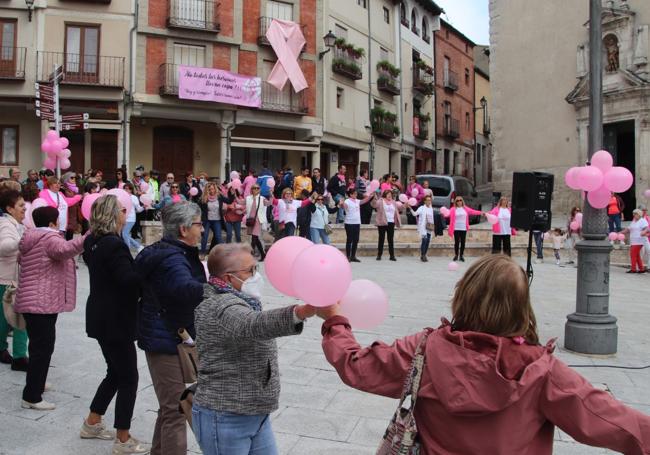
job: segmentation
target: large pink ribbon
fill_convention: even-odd
[[[295,92],[300,92],[309,86],[298,63],[298,58],[302,49],[306,42],[299,25],[293,22],[283,20],[273,19],[265,36],[269,41],[278,58],[278,60],[268,77],[267,82],[274,86],[279,90],[283,89],[287,81],[290,80]]]

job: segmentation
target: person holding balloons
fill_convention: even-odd
[[[507,197],[501,197],[498,202],[497,206],[488,213],[497,219],[497,222],[492,225],[493,231],[493,235],[492,254],[498,254],[502,253],[511,256],[511,235],[514,233],[510,223],[511,221],[511,210]]]
[[[226,243],[232,243],[233,231],[234,231],[236,243],[241,243],[241,224],[242,218],[245,212],[245,200],[240,192],[234,185],[229,186],[226,201],[224,205],[224,219],[226,227]]]
[[[418,232],[421,237],[421,244],[420,248],[421,254],[420,258],[422,262],[428,262],[427,254],[430,243],[430,241],[435,229],[434,220],[434,212],[432,204],[432,197],[427,194],[424,198],[424,204],[419,207],[416,212],[409,204],[408,209],[409,213],[417,220],[417,228]]]
[[[394,231],[396,227],[399,228],[401,224],[400,215],[401,209],[393,199],[393,192],[390,190],[383,190],[381,198],[377,198],[377,193],[373,193],[373,198],[370,203],[377,212],[375,221],[378,231],[378,251],[376,260],[379,261],[382,259],[385,238],[388,237],[388,245],[390,261],[396,261],[394,246]]]
[[[625,208],[625,205],[622,199],[617,193],[611,192],[610,199],[607,206],[608,222],[608,233],[617,232],[617,233],[621,231],[621,222],[623,218],[623,212]]]
[[[575,248],[576,244],[580,241],[581,235],[581,224],[578,220],[583,216],[580,208],[576,206],[571,209],[569,220],[567,226],[567,238],[565,242],[565,247],[567,251],[568,259],[567,264],[575,264],[577,268],[577,256]]]
[[[185,181],[180,184],[180,193],[189,201],[197,203],[200,199],[201,192],[199,186],[199,184],[194,177],[193,172],[189,171],[184,174]],[[193,187],[197,189],[195,191],[191,191]]]
[[[409,178],[409,183],[407,186],[405,193],[407,197],[411,198],[411,197],[415,198],[417,202],[417,206],[421,205],[425,195],[423,187],[418,183],[415,175],[411,175]],[[409,225],[416,225],[417,223],[415,216],[411,213],[410,209],[407,213],[407,221]]]
[[[361,207],[375,197],[375,193],[371,192],[362,200],[357,199],[357,190],[354,188],[347,191],[347,198],[339,202],[339,208],[344,210],[344,225],[346,233],[346,256],[349,262],[361,262],[356,256],[357,248],[360,236],[361,216]]]
[[[641,251],[648,241],[648,237],[650,234],[650,227],[647,221],[643,218],[643,214],[642,210],[636,209],[633,212],[633,218],[628,227],[621,231],[624,235],[629,233],[630,243],[630,253],[631,269],[626,273],[645,273],[647,270],[641,258]]]
[[[161,201],[152,206],[156,209],[162,209],[170,205],[178,203],[187,201],[186,197],[182,194],[180,194],[180,187],[178,183],[173,182],[169,186],[169,195],[162,197]]]
[[[464,254],[467,232],[470,228],[469,220],[470,216],[479,216],[483,213],[465,205],[464,200],[461,196],[457,196],[454,200],[454,206],[450,209],[441,209],[441,213],[445,218],[449,218],[448,234],[454,238],[454,256],[453,261],[457,261],[460,257],[460,261],[464,262]]]
[[[293,190],[290,188],[285,188],[282,192],[282,199],[273,199],[271,203],[278,208],[278,218],[280,234],[279,238],[283,238],[289,236],[293,236],[295,232],[297,224],[297,212],[298,208],[309,205],[315,198],[317,193],[313,193],[312,196],[301,201],[293,199]]]
[[[211,251],[208,259],[209,283],[204,289],[203,301],[195,308],[196,342],[199,360],[197,389],[193,400],[192,425],[203,455],[246,455],[250,454],[277,455],[278,451],[271,425],[270,414],[279,408],[280,378],[276,338],[300,334],[303,330],[304,320],[315,315],[315,308],[308,305],[291,305],[263,311],[263,280],[249,246],[238,244],[220,244]]]
[[[10,189],[2,189],[0,193],[0,208],[5,215],[0,215],[0,302],[8,287],[17,283],[19,276],[18,257],[20,240],[25,230],[24,222],[26,211],[26,203],[18,191]],[[27,333],[24,329],[13,328],[12,349],[13,356],[9,354],[8,349],[7,337],[11,328],[5,317],[4,311],[0,311],[0,363],[10,364],[13,371],[26,371],[28,366],[27,349]]]
[[[68,208],[75,205],[82,199],[81,195],[77,194],[72,197],[66,197],[61,191],[61,183],[59,179],[53,176],[47,178],[46,186],[39,194],[39,198],[44,200],[48,206],[52,207],[57,209],[59,218],[58,227],[64,237],[67,228],[68,218]]]
[[[453,447],[454,453],[477,454],[552,453],[555,426],[584,443],[626,453],[646,454],[650,446],[650,417],[626,406],[605,391],[596,388],[554,355],[554,341],[541,346],[525,271],[512,259],[503,255],[487,255],[474,262],[457,284],[451,303],[452,321],[444,319],[439,329],[428,328],[395,341],[390,345],[378,340],[363,349],[355,339],[350,320],[342,314],[343,304],[317,309],[317,315],[323,319],[322,346],[325,356],[345,384],[358,390],[403,401],[414,386],[417,391],[410,399],[417,426],[417,441],[423,454],[444,453]],[[487,437],[466,437],[478,433]],[[400,415],[408,423],[410,416]]]

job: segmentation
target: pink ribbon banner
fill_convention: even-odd
[[[261,77],[244,76],[239,74],[217,69],[186,66],[179,66],[178,72],[179,98],[184,99],[215,102],[260,108],[261,104]]]

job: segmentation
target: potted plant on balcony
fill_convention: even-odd
[[[401,70],[393,65],[388,61],[386,60],[382,60],[377,63],[377,70],[382,71],[388,72],[391,76],[395,77],[399,76]]]
[[[418,60],[416,63],[417,68],[422,70],[429,75],[433,75],[434,73],[433,67],[432,67],[422,60]]]
[[[426,123],[430,122],[431,118],[431,117],[430,113],[423,114],[422,112],[416,112],[413,116],[419,118],[420,124]]]

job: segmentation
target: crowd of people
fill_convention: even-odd
[[[13,327],[13,357],[7,350],[8,321],[0,320],[0,361],[26,374],[21,407],[43,413],[57,407],[44,399],[50,362],[55,348],[57,315],[76,309],[76,257],[81,255],[88,269],[90,290],[86,304],[86,334],[96,341],[107,370],[80,424],[80,438],[112,441],[112,454],[178,455],[187,453],[186,417],[178,409],[187,385],[178,347],[190,339],[198,350],[198,372],[192,412],[192,428],[203,453],[210,455],[278,454],[269,415],[278,408],[280,377],[276,337],[300,335],[306,320],[317,315],[324,320],[322,332],[324,355],[347,385],[372,393],[399,399],[407,378],[422,377],[416,416],[422,453],[437,453],[450,446],[463,453],[507,453],[524,450],[551,453],[554,425],[583,442],[629,453],[646,453],[650,448],[650,418],[621,404],[605,392],[596,389],[552,355],[553,345],[540,345],[525,272],[510,257],[511,214],[508,200],[503,197],[491,212],[475,211],[457,197],[447,215],[438,213],[425,186],[420,204],[400,203],[400,183],[387,175],[375,192],[362,174],[363,188],[346,180],[343,166],[331,183],[305,169],[298,178],[273,180],[250,173],[239,188],[187,173],[179,184],[171,174],[158,186],[157,173],[137,170],[132,179],[125,179],[123,170],[110,185],[103,182],[100,173],[86,176],[82,186],[90,194],[108,186],[126,190],[137,208],[144,194],[151,195],[152,207],[161,204],[162,239],[146,247],[130,242],[138,209],[127,210],[113,194],[103,194],[95,202],[85,226],[71,224],[70,213],[84,196],[75,175],[4,185],[0,191],[0,291],[14,292],[13,311],[24,319],[24,329]],[[457,284],[452,301],[452,320],[435,330],[429,329],[397,340],[391,347],[378,341],[362,351],[338,305],[322,309],[298,304],[271,310],[263,309],[263,281],[253,250],[264,260],[265,250],[261,238],[271,219],[276,237],[299,234],[328,243],[329,214],[339,217],[347,232],[346,254],[354,263],[364,206],[374,211],[379,240],[377,260],[381,260],[386,239],[390,258],[395,261],[394,230],[401,224],[401,212],[407,211],[422,238],[422,261],[439,219],[448,218],[458,260],[462,260],[470,216],[494,216],[493,242],[495,254],[476,260]],[[159,407],[151,444],[144,443],[129,432],[138,392],[137,345],[144,352]],[[30,211],[33,227],[25,229],[26,202],[40,196],[47,204]],[[113,430],[109,430],[102,417],[115,399]],[[239,242],[242,222],[251,236],[251,246]],[[647,227],[629,227],[630,237],[647,234]],[[208,231],[212,232],[215,245],[207,251]],[[490,437],[458,437],[468,431]],[[641,221],[643,213],[635,211],[635,222]],[[207,272],[200,260],[207,253]],[[226,243],[219,237],[225,226]]]

